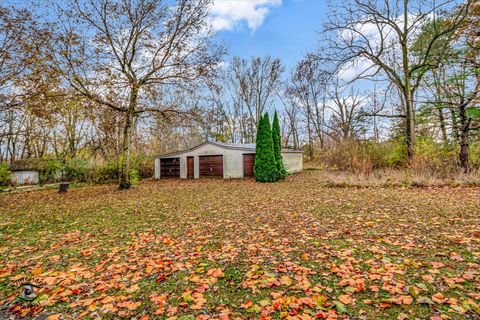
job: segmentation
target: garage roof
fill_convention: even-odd
[[[233,143],[223,142],[211,141],[207,141],[189,149],[175,152],[161,155],[158,155],[157,158],[163,158],[170,157],[184,153],[190,152],[203,146],[209,144],[220,147],[225,149],[242,150],[249,152],[255,152],[255,143],[247,144]],[[286,149],[282,149],[282,152],[287,153],[303,153],[303,150]]]

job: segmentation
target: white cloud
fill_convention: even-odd
[[[245,22],[250,30],[254,31],[261,25],[271,9],[281,5],[282,0],[215,0],[211,8],[212,24],[215,31],[226,30],[231,30],[233,29],[243,22]]]
[[[354,79],[360,75],[365,73],[365,71],[369,70],[375,65],[371,61],[365,58],[357,58],[356,60],[350,61],[344,65],[342,67],[338,72],[337,76],[341,80],[346,81],[350,81]]]

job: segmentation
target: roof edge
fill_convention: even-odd
[[[165,158],[174,156],[193,151],[205,145],[210,144],[211,144],[224,149],[235,150],[255,151],[255,148],[230,146],[215,142],[216,141],[207,141],[200,144],[189,149],[163,154],[162,154],[155,156],[155,159]],[[287,149],[282,149],[282,153],[301,153],[305,152],[303,150]]]

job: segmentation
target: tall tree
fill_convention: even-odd
[[[254,174],[257,182],[274,182],[278,180],[278,174],[273,142],[272,132],[268,113],[264,113],[266,114],[261,118],[258,129],[256,139],[256,149],[254,169]]]
[[[332,36],[325,39],[326,45],[322,47],[319,53],[327,61],[333,62],[339,72],[345,74],[350,68],[362,69],[353,79],[373,78],[383,73],[401,92],[404,103],[404,111],[400,116],[405,118],[405,139],[409,157],[414,156],[415,146],[415,96],[425,74],[439,63],[438,57],[432,60],[433,49],[444,43],[449,43],[443,39],[452,37],[453,32],[463,24],[474,2],[473,0],[462,1],[448,0],[442,2],[419,0],[354,0],[336,2],[323,31]],[[449,23],[432,23],[433,29],[429,36],[424,38],[421,48],[421,54],[412,55],[412,43],[416,38],[418,31],[427,23],[453,11],[449,18]]]
[[[280,83],[280,78],[284,69],[279,59],[268,56],[262,58],[253,56],[250,60],[237,57],[233,58],[230,69],[230,79],[231,85],[234,95],[234,102],[246,113],[245,115],[248,119],[246,131],[248,135],[245,140],[247,143],[253,141],[259,122],[267,107],[268,102],[274,97]]]
[[[367,98],[360,95],[359,91],[351,87],[349,92],[344,92],[347,90],[341,90],[339,84],[335,83],[329,91],[329,95],[331,103],[328,107],[331,114],[328,126],[331,131],[329,135],[339,142],[346,141],[350,139],[358,138],[359,134],[363,131],[365,126],[364,120],[365,110],[362,108]]]
[[[325,113],[325,105],[321,103],[325,96],[326,84],[327,86],[328,72],[321,65],[322,62],[312,54],[307,54],[305,58],[298,63],[292,76],[288,94],[292,95],[297,102],[302,108],[305,118],[308,143],[308,154],[310,159],[313,159],[314,149],[314,140],[316,135],[321,149],[324,145],[325,135],[325,121],[324,117]]]
[[[274,150],[276,164],[277,168],[277,172],[280,179],[285,177],[287,174],[283,161],[282,154],[281,132],[280,127],[278,115],[276,111],[275,111],[273,120],[272,129],[272,135]]]
[[[480,4],[474,3],[463,23],[455,31],[447,43],[437,48],[432,48],[432,58],[435,57],[442,62],[439,66],[430,72],[431,76],[424,79],[427,96],[427,106],[435,109],[439,116],[439,120],[442,136],[446,136],[446,128],[443,109],[451,110],[451,125],[454,138],[460,145],[458,160],[464,173],[468,173],[470,169],[469,156],[469,146],[472,133],[480,129],[480,108],[478,104],[480,97],[480,41],[476,29],[480,20]],[[421,40],[432,33],[433,26],[431,24],[426,26],[418,38],[421,47]],[[450,23],[448,18],[440,22],[446,24]],[[429,93],[433,98],[428,97]]]
[[[130,159],[132,134],[136,118],[143,113],[159,113],[166,116],[179,110],[178,104],[170,104],[169,96],[175,96],[175,91],[211,74],[223,52],[223,48],[212,43],[213,32],[209,24],[209,12],[210,0],[179,0],[174,3],[157,0],[72,0],[69,11],[65,12],[64,28],[59,28],[58,40],[52,51],[55,55],[57,69],[78,93],[103,107],[109,108],[123,115],[123,129],[120,161],[119,188],[124,189],[130,188]]]

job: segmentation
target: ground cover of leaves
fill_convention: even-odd
[[[4,195],[0,197],[0,313],[30,318],[41,315],[50,319],[117,319],[121,318],[152,319],[480,319],[480,188],[332,188],[323,186],[316,171],[287,177],[285,181],[273,184],[259,184],[251,180],[147,181],[128,191],[118,191],[114,185],[76,188],[63,195],[50,190]],[[40,285],[34,303],[18,301],[18,287],[24,281]]]

